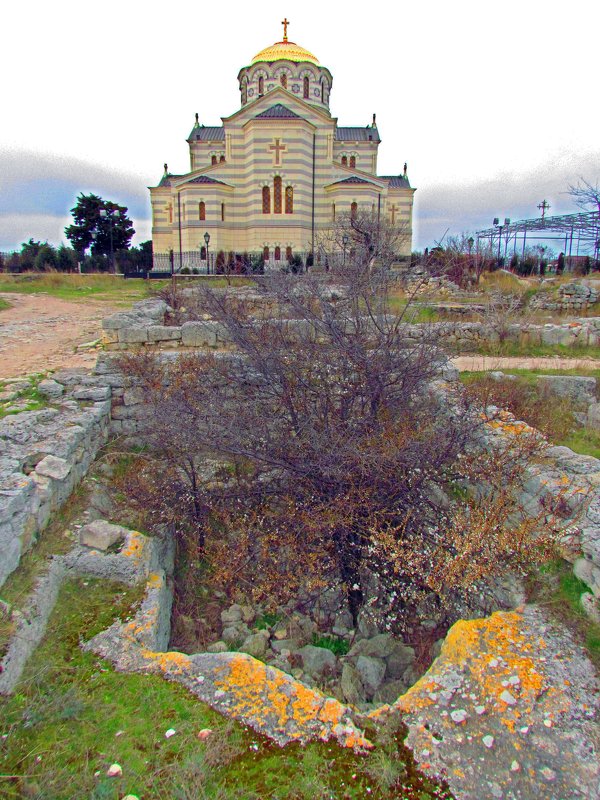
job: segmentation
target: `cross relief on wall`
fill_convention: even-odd
[[[273,140],[274,144],[269,145],[268,149],[273,152],[273,166],[281,166],[281,154],[287,150],[286,145],[281,143],[281,138],[274,138]]]

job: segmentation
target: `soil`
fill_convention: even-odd
[[[1,297],[10,303],[11,307],[0,312],[0,379],[10,378],[67,367],[93,367],[98,354],[95,348],[76,351],[77,347],[101,337],[101,319],[121,308],[110,303],[86,299],[84,303],[65,300],[41,293],[33,294],[1,293]]]
[[[563,370],[576,369],[600,369],[600,361],[592,358],[563,358],[558,356],[542,357],[512,357],[469,355],[452,358],[452,363],[461,371],[485,371],[519,369],[559,369]]]

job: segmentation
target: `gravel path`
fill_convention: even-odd
[[[91,367],[95,362],[98,353],[93,349],[76,352],[76,346],[100,338],[102,318],[118,310],[117,306],[110,303],[87,299],[83,302],[76,302],[59,299],[43,293],[33,294],[2,293],[0,296],[11,304],[11,308],[0,311],[0,379],[26,375],[31,373],[66,367]]]

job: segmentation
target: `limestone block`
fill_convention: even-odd
[[[147,326],[137,325],[119,329],[119,343],[124,344],[148,342],[148,330]]]
[[[243,652],[254,657],[254,658],[263,659],[266,653],[268,645],[268,634],[265,630],[248,636],[244,641],[240,649]]]
[[[73,395],[77,400],[92,401],[101,401],[110,398],[111,394],[111,389],[107,386],[98,386],[96,387],[81,387],[74,390]]]
[[[37,385],[37,390],[46,397],[53,399],[60,397],[64,392],[64,386],[55,380],[47,379],[42,381]]]
[[[127,533],[126,529],[120,526],[111,524],[104,520],[98,519],[84,526],[81,530],[79,535],[80,543],[85,546],[104,551],[113,545],[124,540]]]
[[[582,403],[586,403],[595,402],[596,396],[596,379],[591,377],[556,375],[539,375],[537,378],[538,383],[553,393],[559,396],[568,398],[575,402]]]
[[[36,465],[35,472],[39,475],[50,478],[56,481],[62,481],[66,479],[71,470],[71,465],[63,459],[49,454]]]
[[[143,403],[145,398],[144,390],[140,387],[132,387],[134,388],[125,389],[123,395],[123,402],[125,406],[129,406],[136,405]]]
[[[148,326],[147,333],[148,331],[148,341],[151,342],[167,341],[172,340],[180,340],[182,337],[181,327],[173,327],[157,325]]]
[[[587,425],[591,428],[596,430],[600,430],[600,403],[595,402],[588,405],[587,416]]]
[[[216,346],[217,342],[217,335],[213,323],[195,322],[185,322],[181,328],[181,336],[183,345],[188,347],[211,346]]]

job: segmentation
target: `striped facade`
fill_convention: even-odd
[[[173,176],[167,168],[158,186],[151,188],[153,248],[161,267],[172,250],[177,268],[179,253],[198,253],[198,259],[204,259],[204,234],[210,234],[210,252],[263,253],[272,260],[275,253],[300,254],[314,251],[315,240],[338,216],[354,209],[371,210],[407,232],[401,255],[410,255],[411,244],[413,193],[405,173],[395,176],[377,176],[377,155],[380,139],[375,120],[365,127],[340,127],[328,108],[333,77],[309,52],[286,40],[264,51],[238,73],[242,107],[216,127],[201,126],[197,118],[189,137],[190,173]]]

